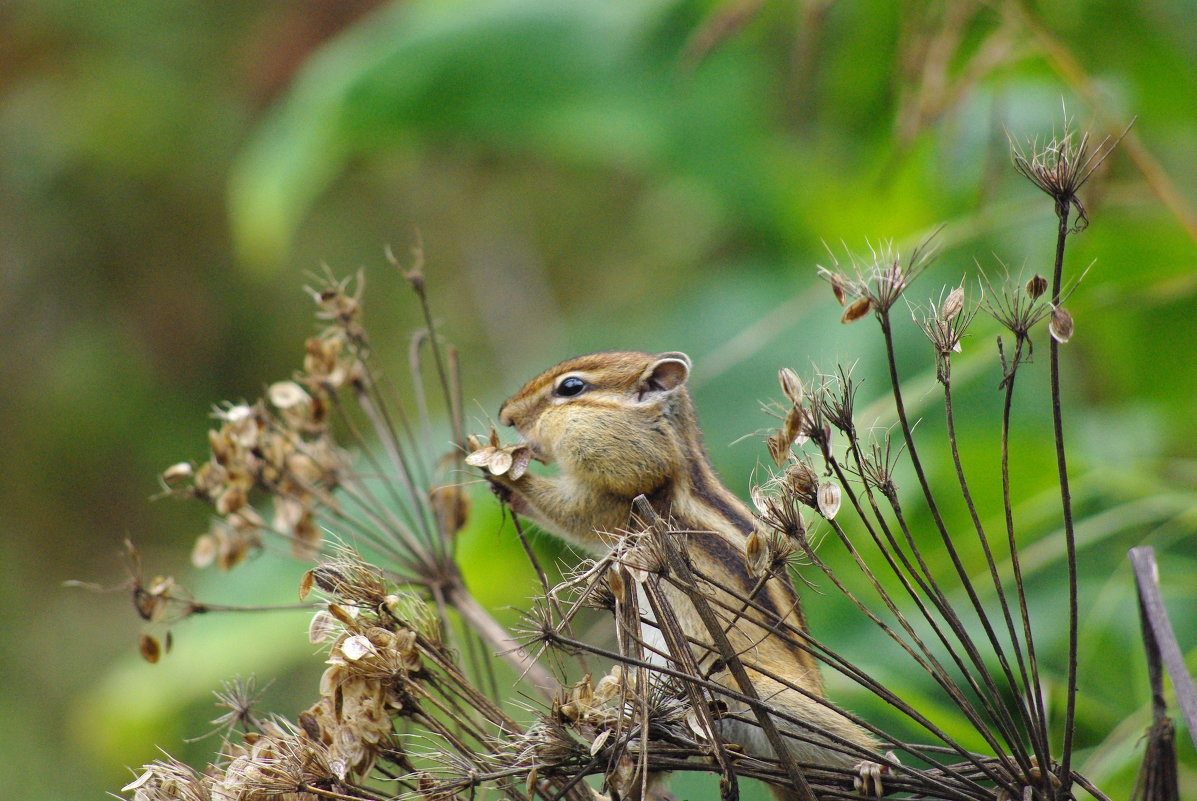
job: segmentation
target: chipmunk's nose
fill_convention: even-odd
[[[509,427],[514,424],[511,414],[510,405],[509,401],[503,404],[500,408],[498,418],[501,425]]]

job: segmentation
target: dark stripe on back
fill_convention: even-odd
[[[693,547],[700,547],[715,559],[720,564],[726,567],[731,575],[735,576],[739,584],[740,594],[746,595],[758,582],[748,574],[744,553],[718,535],[698,533],[689,535]],[[782,621],[782,615],[769,591],[772,582],[767,582],[752,600],[770,614],[767,625],[776,626]]]
[[[755,524],[745,515],[708,483],[706,475],[704,471],[705,461],[697,458],[689,458],[689,471],[693,494],[704,504],[716,510],[729,522],[745,535],[755,530]]]

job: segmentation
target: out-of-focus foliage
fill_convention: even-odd
[[[1182,643],[1197,649],[1195,462],[1197,202],[1197,44],[1185,1],[1084,3],[690,2],[422,2],[106,3],[35,0],[0,10],[0,300],[7,322],[0,366],[3,603],[0,788],[25,798],[95,797],[126,778],[118,766],[152,759],[154,743],[199,760],[206,749],[180,740],[204,732],[216,674],[277,671],[273,708],[288,714],[305,707],[314,674],[300,619],[287,646],[216,623],[187,626],[164,665],[136,663],[136,625],[120,593],[93,597],[58,586],[69,577],[119,584],[118,540],[133,535],[153,568],[182,573],[186,545],[207,523],[180,506],[147,503],[158,469],[202,452],[205,413],[216,399],[250,397],[294,368],[312,322],[299,285],[324,260],[340,271],[371,264],[368,319],[381,363],[400,363],[414,318],[387,272],[380,249],[424,239],[436,309],[463,355],[463,371],[480,420],[529,375],[572,353],[603,348],[684,349],[694,357],[697,399],[715,464],[740,493],[764,452],[757,440],[729,443],[769,424],[755,406],[773,392],[775,368],[858,360],[867,401],[881,392],[878,338],[862,322],[846,328],[812,267],[842,240],[859,250],[867,237],[911,242],[942,221],[944,253],[915,298],[983,268],[1047,272],[1052,238],[1051,206],[1009,169],[1004,127],[1016,138],[1049,133],[1062,108],[1101,137],[1140,115],[1134,130],[1084,194],[1093,224],[1070,242],[1068,274],[1095,264],[1069,304],[1078,331],[1066,350],[1067,422],[1084,559],[1080,766],[1114,795],[1125,795],[1148,701],[1125,549],[1147,541],[1160,547],[1164,587]],[[1030,536],[1031,591],[1042,610],[1061,609],[1061,554],[1045,391],[1032,381],[1018,406],[1016,511]],[[983,472],[997,459],[995,328],[979,325],[964,348],[977,367],[972,390],[960,396],[966,464]],[[844,652],[865,660],[877,636],[827,597],[808,592],[814,626]],[[220,576],[190,582],[203,597],[285,601],[302,565],[261,565],[260,595]],[[485,601],[515,605],[532,592],[477,559],[466,570]],[[466,552],[508,547],[495,515],[478,512],[466,535]],[[907,374],[932,370],[931,352],[912,327],[899,340]],[[1039,618],[1048,658],[1061,659],[1063,616]],[[883,721],[885,713],[833,683],[845,704]],[[1196,761],[1185,738],[1177,740],[1191,793]],[[936,442],[936,411],[931,394],[921,435]],[[286,622],[244,619],[237,624],[277,633]],[[931,464],[936,481],[952,480],[946,453]],[[978,497],[998,523],[997,486]]]

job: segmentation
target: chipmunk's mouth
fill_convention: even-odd
[[[551,464],[553,460],[551,454],[546,453],[542,447],[537,443],[531,440],[521,432],[516,431],[520,436],[521,444],[527,447],[533,459],[546,465]]]

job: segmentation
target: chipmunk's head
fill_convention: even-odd
[[[499,412],[499,422],[516,428],[541,462],[559,461],[562,470],[586,478],[621,474],[620,486],[659,483],[659,473],[668,472],[680,458],[679,429],[694,417],[684,385],[690,373],[690,359],[683,353],[600,352],[569,359],[538,375],[504,403]],[[654,488],[635,486],[637,493]]]

